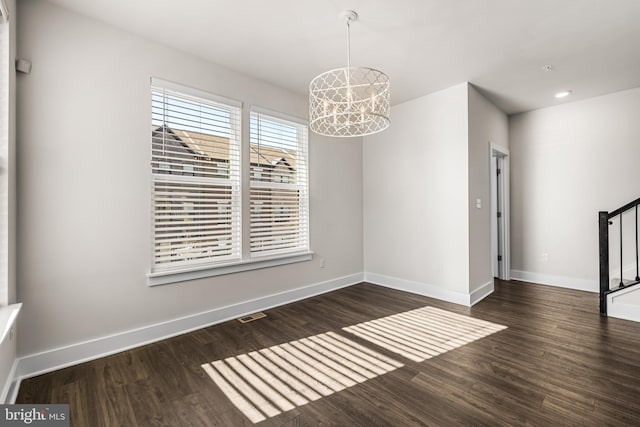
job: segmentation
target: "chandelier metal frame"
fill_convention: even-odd
[[[353,137],[369,135],[383,131],[390,125],[390,80],[386,74],[376,69],[363,67],[351,67],[350,54],[350,24],[358,19],[356,11],[348,10],[341,12],[340,17],[346,21],[347,31],[347,66],[325,72],[315,77],[309,85],[309,103],[310,127],[313,132],[326,136],[339,137]]]

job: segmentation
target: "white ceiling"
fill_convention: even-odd
[[[298,93],[305,94],[311,79],[321,72],[346,65],[346,26],[338,17],[340,10],[355,9],[361,17],[351,28],[351,58],[353,66],[366,66],[382,70],[390,76],[392,84],[392,103],[396,104],[467,81],[473,83],[507,113],[521,112],[640,86],[640,0],[181,0],[112,0],[106,1],[48,0],[53,3],[150,39],[187,52]],[[554,92],[568,88],[574,93],[564,100],[554,99]],[[552,72],[542,70],[547,63],[553,66]]]

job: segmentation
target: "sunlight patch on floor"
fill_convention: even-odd
[[[343,328],[343,330],[353,334],[374,344],[416,362],[420,362],[490,335],[507,328],[505,326],[428,306]]]
[[[241,355],[203,364],[202,368],[237,408],[243,412],[252,422],[256,423],[368,380],[403,366],[403,364],[360,345],[336,333],[328,332]]]

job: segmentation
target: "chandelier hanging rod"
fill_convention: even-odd
[[[351,22],[355,22],[358,18],[357,12],[351,10],[348,10],[341,12],[340,17],[346,21],[347,31],[347,68],[351,68],[350,61],[350,26]]]

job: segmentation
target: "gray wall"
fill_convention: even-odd
[[[473,292],[493,280],[491,252],[491,194],[490,159],[490,143],[509,149],[508,132],[508,120],[507,115],[491,103],[471,85],[469,85],[468,97],[469,119],[468,189],[469,237],[469,292]],[[476,199],[481,199],[481,209],[476,208]]]
[[[640,87],[586,100],[511,116],[509,121],[512,175],[512,268],[515,276],[525,276],[537,281],[598,291],[598,232],[597,213],[601,210],[609,211],[640,197],[640,166],[640,122],[637,115],[640,110]]]
[[[407,280],[433,287],[464,294],[468,293],[468,133],[467,82],[396,106],[392,107],[392,126],[382,133],[366,137],[363,145],[364,183],[365,271],[397,279]]]
[[[364,165],[364,226],[365,270],[367,274],[383,275],[387,285],[404,281],[416,282],[411,289],[419,292],[422,286],[426,294],[458,301],[456,295],[468,295],[482,287],[493,283],[491,260],[490,185],[490,142],[508,148],[508,123],[506,115],[486,99],[471,85],[465,83],[392,107],[393,125],[383,133],[366,137],[363,145]],[[478,197],[482,202],[482,209],[475,208]]]
[[[20,1],[18,53],[33,62],[33,72],[18,81],[19,187],[18,300],[24,303],[20,324],[19,354],[27,355],[250,300],[304,286],[362,272],[362,161],[360,140],[335,142],[312,135],[310,139],[310,190],[311,244],[318,257],[326,258],[326,267],[320,268],[319,260],[150,288],[145,276],[150,266],[150,111],[149,76],[155,76],[235,99],[299,117],[307,117],[305,98],[161,45],[155,44],[41,1],[27,0]]]

